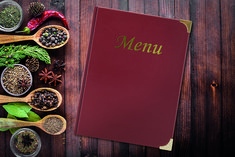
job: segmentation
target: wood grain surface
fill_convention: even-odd
[[[40,61],[40,67],[38,71],[33,74],[34,82],[31,90],[40,87],[51,87],[56,89],[61,92],[63,99],[62,105],[56,110],[49,113],[52,114],[58,114],[64,117],[67,121],[67,129],[65,133],[57,136],[52,136],[43,132],[39,128],[31,127],[40,135],[42,142],[42,147],[38,156],[43,157],[60,157],[64,156],[73,157],[160,157],[227,157],[235,154],[235,63],[235,0],[123,0],[23,0],[15,0],[22,6],[24,13],[24,20],[20,29],[23,29],[31,18],[27,11],[30,2],[39,1],[43,3],[47,10],[55,10],[64,14],[70,26],[70,41],[63,47],[56,50],[48,50],[52,61],[50,66]],[[76,119],[82,74],[85,64],[85,60],[88,47],[94,6],[99,6],[170,18],[191,20],[193,24],[189,41],[187,58],[185,63],[185,67],[175,127],[173,149],[171,152],[161,150],[154,148],[124,143],[74,135],[74,124]],[[45,67],[50,70],[54,70],[55,60],[60,60],[66,62],[66,71],[56,71],[62,75],[62,83],[54,87],[40,81],[38,75]],[[9,143],[11,135],[10,131],[0,132],[0,157],[14,156],[10,149]],[[42,27],[51,24],[64,25],[61,21],[55,18],[51,18],[43,23],[39,28],[32,32],[33,34]],[[0,106],[0,116],[5,118],[8,113]],[[24,41],[16,44],[28,44],[37,45],[32,41],[28,42]],[[1,86],[0,88],[0,94],[8,95]],[[34,111],[42,117],[48,114],[37,111]],[[0,34],[15,34],[13,33],[6,33],[0,32]],[[0,73],[4,68],[0,66]]]

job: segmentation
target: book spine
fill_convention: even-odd
[[[87,51],[85,65],[84,70],[81,81],[81,89],[79,99],[77,114],[75,125],[74,135],[78,135],[78,127],[80,114],[82,106],[82,102],[83,98],[84,89],[86,82],[87,71],[88,67],[89,61],[91,50],[92,45],[93,41],[93,38],[95,25],[97,13],[98,8],[96,7],[95,6],[93,16],[91,29],[89,43],[88,49]]]

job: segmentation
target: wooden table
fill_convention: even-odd
[[[34,80],[32,89],[39,87],[48,86],[39,80],[38,73],[46,67],[53,70],[54,59],[63,60],[66,64],[66,71],[61,73],[63,82],[56,87],[50,86],[62,92],[63,98],[63,102],[61,107],[55,111],[48,113],[43,113],[37,112],[42,117],[48,114],[58,114],[64,116],[67,121],[67,131],[61,135],[55,136],[51,136],[41,131],[40,129],[31,127],[38,132],[42,140],[42,147],[38,156],[44,157],[49,156],[62,157],[60,156],[105,157],[170,157],[174,156],[181,157],[223,157],[234,156],[235,152],[235,62],[235,0],[193,0],[189,1],[185,0],[66,0],[40,0],[44,4],[47,10],[55,10],[64,14],[69,24],[71,37],[70,40],[66,46],[57,50],[48,50],[52,60],[52,65],[47,65],[41,62],[39,71],[33,74]],[[73,132],[77,112],[81,78],[83,71],[88,44],[93,10],[95,5],[129,11],[180,19],[188,19],[193,21],[193,25],[189,43],[184,75],[175,129],[173,151],[169,152],[153,148],[86,137],[75,136]],[[0,156],[13,156],[9,144],[11,135],[9,131],[0,133]],[[27,9],[29,4],[32,0],[16,0],[22,7],[24,11],[24,21],[20,29],[24,27],[30,19]],[[58,19],[50,19],[41,26],[53,24],[64,25]],[[1,117],[6,117],[6,112],[1,106],[0,111]],[[1,87],[0,88],[0,94],[6,94]],[[27,42],[23,42],[19,44],[27,44]],[[30,43],[35,45],[34,41]]]

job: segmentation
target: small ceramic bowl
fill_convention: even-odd
[[[19,11],[20,15],[20,19],[18,23],[19,24],[17,24],[14,26],[10,28],[7,28],[3,26],[0,24],[0,30],[6,32],[11,32],[17,30],[21,25],[23,21],[23,12],[21,7],[17,2],[10,0],[3,0],[5,1],[1,1],[0,4],[0,14],[1,12],[4,8],[5,8],[9,6],[15,6]]]
[[[41,148],[41,140],[39,136],[34,130],[27,128],[22,128],[18,130],[11,136],[10,143],[10,147],[14,155],[18,157],[35,157],[39,152]],[[25,153],[22,151],[26,151],[25,148],[26,147],[22,147],[22,143],[20,143],[20,139],[21,141],[23,137],[30,138],[32,142],[30,143],[34,145],[31,145],[32,152],[29,153],[29,151]],[[21,151],[19,150],[24,149]]]
[[[5,72],[7,72],[9,67],[6,67],[3,71],[1,75],[1,84],[4,90],[9,94],[13,96],[19,96],[23,95],[28,92],[32,85],[33,79],[32,75],[28,68],[25,66],[21,64],[14,64],[14,66],[20,66],[22,67],[28,72],[30,80],[30,86],[28,86],[28,88],[24,91],[21,93],[13,93],[7,89],[7,88],[4,84],[3,78],[5,74]],[[22,77],[20,78],[16,78],[18,79],[22,79]],[[8,80],[13,78],[7,78]],[[14,76],[16,76],[15,74]],[[17,88],[16,86],[15,88]]]

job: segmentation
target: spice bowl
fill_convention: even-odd
[[[17,30],[21,25],[23,21],[23,12],[21,7],[17,2],[10,0],[5,0],[1,2],[0,3],[0,30],[6,32],[11,32]]]
[[[23,95],[28,92],[32,85],[33,80],[32,75],[28,68],[25,66],[21,64],[14,64],[14,67],[6,67],[3,71],[1,75],[1,84],[4,90],[9,94],[13,96],[19,96]]]
[[[39,152],[41,148],[41,140],[39,136],[34,130],[27,128],[22,128],[18,130],[11,136],[10,143],[10,147],[14,155],[18,157],[35,157]]]

